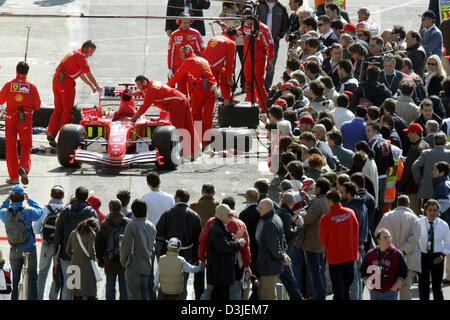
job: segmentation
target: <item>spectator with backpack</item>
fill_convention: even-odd
[[[11,300],[12,284],[12,273],[10,268],[6,266],[5,265],[5,260],[3,259],[3,255],[1,249],[0,252],[0,301],[3,300]]]
[[[110,213],[108,217],[101,226],[100,231],[97,235],[96,244],[96,253],[99,264],[100,267],[104,268],[106,276],[106,300],[115,300],[116,294],[116,278],[118,278],[120,295],[120,300],[127,300],[127,292],[124,273],[124,269],[120,262],[120,249],[119,244],[121,236],[124,235],[126,225],[133,220],[123,216],[125,215],[121,212],[122,206],[121,200],[114,199],[109,202],[109,207]]]
[[[106,215],[101,211],[100,210],[101,204],[101,200],[98,196],[92,195],[87,200],[87,201],[96,212],[97,213],[100,225],[101,225],[106,218]]]
[[[67,255],[66,250],[68,240],[71,233],[77,226],[81,222],[86,219],[92,217],[98,218],[96,211],[86,202],[89,195],[89,190],[83,186],[79,186],[75,192],[75,197],[68,206],[66,206],[59,216],[58,222],[56,225],[56,231],[54,241],[54,254],[61,267],[63,275],[63,283],[61,300],[71,300],[71,297],[68,295],[67,282],[68,277],[67,270],[70,264],[70,257]]]
[[[53,266],[56,266],[56,261],[53,255],[54,251],[54,241],[56,226],[56,222],[64,206],[63,202],[64,196],[64,190],[60,185],[56,185],[51,189],[50,196],[51,198],[48,204],[41,209],[43,213],[40,219],[34,223],[33,229],[36,234],[41,234],[42,240],[39,262],[38,283],[38,300],[44,300],[44,295],[45,287],[49,269],[53,261]],[[52,281],[49,297],[50,300],[57,300],[57,293],[55,283]]]
[[[28,198],[28,195],[25,193],[22,185],[18,184],[13,187],[11,192],[0,208],[0,219],[4,222],[9,244],[11,245],[10,252],[10,263],[12,271],[15,276],[13,280],[13,285],[12,300],[17,300],[19,294],[18,287],[21,276],[22,267],[25,262],[25,254],[30,254],[28,269],[28,289],[27,300],[37,300],[37,257],[35,236],[32,227],[32,222],[38,220],[42,215],[42,210],[34,200]],[[24,200],[27,200],[28,206],[23,204]]]

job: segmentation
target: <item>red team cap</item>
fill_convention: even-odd
[[[349,91],[344,91],[343,93],[347,95],[351,101],[353,94],[353,92]]]
[[[299,124],[305,123],[308,123],[312,125],[314,125],[314,121],[312,117],[307,115],[303,116],[302,116],[299,121],[295,122]]]
[[[350,31],[351,32],[356,32],[357,28],[354,24],[350,23],[349,23],[345,25],[343,29],[340,30],[340,32]]]
[[[290,86],[294,86],[295,85],[289,82],[287,82],[283,84],[281,89],[283,92],[286,88],[286,87]]]
[[[274,103],[276,105],[280,106],[284,109],[286,109],[288,105],[286,101],[286,100],[279,98],[281,99],[277,99]]]
[[[421,125],[417,123],[412,123],[407,129],[403,129],[404,132],[411,132],[416,133],[418,134],[423,132],[423,129]]]

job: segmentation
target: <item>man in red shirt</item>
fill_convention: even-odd
[[[138,75],[135,80],[138,89],[144,92],[145,94],[144,102],[134,116],[130,120],[134,122],[141,117],[152,104],[161,109],[170,112],[170,118],[173,125],[178,129],[186,129],[189,133],[189,139],[187,140],[183,139],[183,156],[194,156],[197,151],[200,151],[200,144],[198,136],[196,136],[194,129],[192,116],[190,108],[189,102],[185,95],[177,90],[159,82],[150,80],[143,75]]]
[[[240,35],[244,35],[244,51],[246,54],[246,58],[244,64],[244,73],[246,81],[246,101],[251,101],[252,97],[252,79],[254,79],[254,101],[258,101],[261,111],[265,111],[265,107],[268,95],[264,86],[266,71],[270,71],[273,69],[274,53],[274,42],[269,28],[264,24],[259,21],[259,31],[254,41],[254,78],[252,72],[252,64],[251,53],[249,48],[250,40],[245,35],[251,34],[254,27],[254,22],[249,15],[245,22],[244,29],[239,26],[237,30]],[[246,15],[248,11],[243,13]]]
[[[205,132],[213,127],[212,123],[214,106],[217,91],[216,84],[217,83],[211,71],[208,61],[203,58],[197,56],[190,45],[185,45],[180,50],[180,54],[184,62],[178,70],[168,82],[167,85],[173,87],[181,79],[186,76],[189,87],[189,91],[191,96],[191,100],[192,114],[194,122],[201,121],[202,125],[201,132],[195,127],[197,135],[202,139],[202,145],[203,149],[209,142],[204,137]]]
[[[340,202],[341,198],[339,191],[335,190],[331,190],[327,192],[326,197],[330,211],[321,217],[319,225],[319,240],[326,250],[326,259],[329,265],[330,275],[334,295],[333,300],[349,300],[350,290],[354,275],[354,263],[358,258],[359,234],[359,225],[354,211],[348,208],[344,208]]]
[[[173,32],[170,36],[168,51],[168,58],[169,80],[175,72],[180,68],[183,62],[180,56],[180,48],[186,45],[190,45],[193,49],[193,51],[196,55],[201,56],[204,48],[203,40],[199,31],[190,27],[192,20],[188,19],[178,19],[177,24],[179,25],[179,29]],[[177,83],[177,89],[183,93],[183,94],[187,95],[187,86],[185,78],[181,78]],[[184,18],[185,14],[183,13],[179,15]]]
[[[47,131],[47,138],[51,146],[56,147],[55,138],[61,127],[68,123],[72,123],[72,112],[75,96],[75,80],[79,77],[91,88],[94,94],[97,90],[100,94],[102,88],[97,83],[87,63],[87,58],[93,55],[97,47],[90,39],[83,43],[81,48],[74,50],[63,58],[57,68],[53,78],[53,88],[55,108],[49,123]]]
[[[18,180],[20,174],[22,184],[28,184],[28,174],[31,164],[32,138],[33,116],[33,111],[40,108],[41,103],[38,91],[35,85],[26,78],[29,70],[29,65],[24,61],[17,63],[16,70],[16,78],[6,83],[0,92],[0,104],[7,103],[6,109],[5,120],[6,156],[9,178],[6,183],[15,185],[19,183]],[[19,160],[17,149],[17,134],[19,134],[21,143],[21,155]]]
[[[233,85],[233,75],[235,60],[235,54],[236,46],[235,41],[237,36],[237,32],[235,28],[232,27],[225,30],[221,36],[212,37],[203,53],[203,57],[209,62],[211,70],[218,84],[219,84],[225,105],[230,105],[231,99],[231,88]]]

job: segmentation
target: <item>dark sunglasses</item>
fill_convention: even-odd
[[[436,63],[427,63],[427,65],[429,65],[434,66],[438,64]]]

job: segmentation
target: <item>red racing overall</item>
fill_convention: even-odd
[[[174,74],[181,66],[183,62],[180,55],[180,48],[186,45],[190,45],[193,49],[195,54],[201,55],[203,48],[203,40],[201,34],[195,29],[190,28],[186,31],[184,31],[180,28],[171,34],[169,42],[168,55],[168,68],[172,70]],[[178,81],[177,86],[178,90],[187,96],[187,89],[186,78],[183,78]]]
[[[215,78],[217,83],[219,83],[222,95],[224,99],[231,99],[231,86],[227,82],[227,80],[232,78],[234,69],[236,45],[234,41],[225,35],[212,37],[204,51],[202,57],[208,61],[212,72]]]
[[[173,125],[178,129],[184,129],[189,131],[191,144],[190,145],[183,144],[183,156],[193,156],[195,153],[200,151],[200,142],[198,137],[195,133],[193,123],[189,102],[185,95],[175,89],[156,81],[149,81],[145,91],[144,103],[140,107],[138,111],[139,114],[145,114],[146,110],[153,104],[160,109],[170,112],[170,118]]]
[[[263,23],[259,22],[259,32],[255,40],[254,51],[254,70],[256,82],[254,86],[254,98],[259,104],[262,112],[263,111],[268,97],[264,84],[266,72],[266,67],[268,60],[274,59],[274,44],[270,29]],[[252,92],[251,91],[253,75],[252,74],[252,68],[251,53],[249,47],[250,40],[244,36],[244,53],[246,53],[246,59],[244,65],[244,73],[246,81],[246,101],[251,101]],[[240,35],[243,35],[242,27],[239,27],[237,30]],[[248,29],[243,31],[249,33]],[[252,29],[249,25],[249,29]]]
[[[72,122],[72,112],[75,96],[75,79],[81,75],[90,71],[87,61],[87,58],[81,48],[72,51],[64,57],[57,68],[53,77],[54,111],[50,120],[46,135],[52,135],[55,139],[58,132],[63,125]],[[63,72],[63,76],[60,74]]]
[[[18,74],[16,78],[6,83],[0,92],[0,104],[7,103],[6,109],[5,122],[6,156],[7,166],[10,179],[15,180],[19,178],[19,167],[23,167],[27,173],[30,171],[31,163],[32,139],[33,111],[40,108],[41,103],[38,91],[35,85],[26,79],[26,75]],[[17,149],[17,134],[19,134],[21,145],[21,155],[19,160]],[[19,108],[22,107],[24,112],[24,123],[19,123]]]
[[[214,105],[216,97],[215,92],[211,92],[211,87],[217,83],[210,69],[208,61],[203,58],[199,57],[192,53],[183,63],[179,70],[172,77],[167,84],[167,85],[172,87],[181,79],[186,76],[189,87],[189,91],[191,95],[191,100],[192,114],[194,122],[201,121],[202,125],[202,130],[200,133],[196,125],[195,127],[197,135],[202,138],[203,147],[205,147],[208,142],[207,140],[203,140],[205,132],[213,127],[213,123],[212,125]]]

